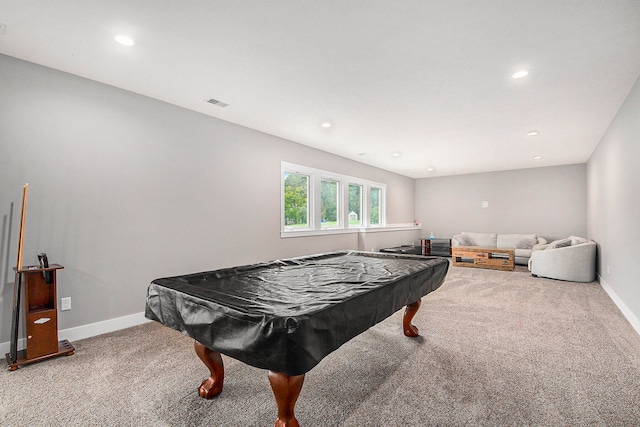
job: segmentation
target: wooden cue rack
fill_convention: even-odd
[[[58,264],[51,264],[46,268],[34,266],[26,267],[20,270],[14,267],[16,274],[16,282],[21,281],[24,292],[24,304],[26,324],[26,346],[24,350],[17,351],[17,357],[13,361],[10,353],[5,354],[10,371],[15,371],[20,366],[58,356],[65,355],[70,356],[74,354],[75,348],[66,340],[58,341],[57,301],[56,290],[56,271],[65,268]],[[45,278],[45,272],[50,272],[50,284]]]
[[[58,333],[56,285],[56,271],[65,268],[57,263],[49,265],[41,260],[41,266],[28,266],[23,268],[23,253],[26,219],[29,184],[25,183],[23,188],[17,259],[17,265],[14,269],[16,273],[14,287],[13,311],[11,333],[10,352],[6,354],[6,360],[10,371],[15,371],[19,366],[62,355],[73,355],[75,348],[66,340],[58,341]],[[17,351],[20,317],[21,293],[24,286],[24,302],[26,325],[26,345],[24,350]]]

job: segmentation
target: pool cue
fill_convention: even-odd
[[[26,212],[28,197],[28,183],[26,183],[23,188],[21,218],[19,234],[18,251],[17,258],[16,275],[14,283],[14,300],[10,348],[10,356],[11,362],[16,363],[17,359],[17,347],[18,337],[21,295],[21,286],[23,255],[24,233],[26,222]]]
[[[16,272],[14,287],[13,315],[12,320],[12,325],[10,347],[10,358],[12,363],[17,363],[17,343],[18,339],[19,319],[20,312],[21,290],[21,273]]]
[[[27,182],[23,187],[22,207],[21,216],[20,228],[19,233],[19,238],[17,260],[17,269],[18,271],[22,270],[23,256],[24,232],[26,220],[26,212],[27,208],[28,194],[29,185]]]

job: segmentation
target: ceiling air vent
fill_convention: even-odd
[[[230,104],[228,104],[212,98],[210,98],[205,101],[211,104],[216,105],[223,108],[228,106]]]

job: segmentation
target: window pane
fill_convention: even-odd
[[[349,214],[349,226],[351,227],[362,226],[362,186],[355,184],[349,184],[349,208],[348,206]]]
[[[372,187],[370,189],[370,217],[369,221],[370,225],[380,225],[380,217],[381,195],[382,191],[380,188]]]
[[[308,212],[309,177],[305,175],[285,172],[284,189],[284,217],[285,227],[309,227]]]
[[[339,226],[338,219],[338,196],[339,192],[338,189],[339,185],[338,181],[323,179],[321,181],[321,227],[335,227]]]

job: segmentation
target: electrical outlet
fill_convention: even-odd
[[[66,311],[71,310],[71,298],[69,297],[65,297],[67,298],[61,298],[61,303],[60,310],[62,311]]]

